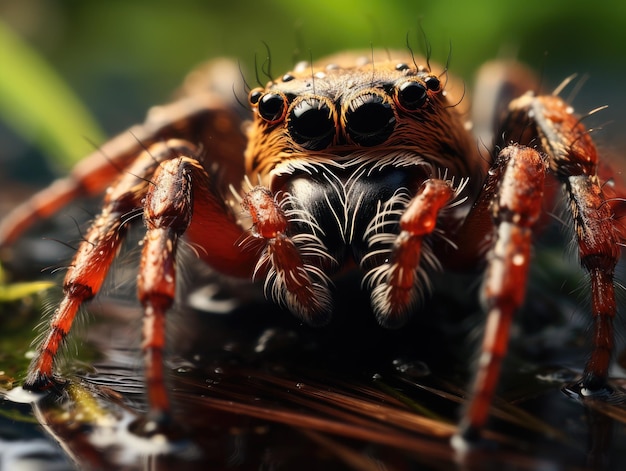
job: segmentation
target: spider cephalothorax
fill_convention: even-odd
[[[262,261],[271,267],[266,282],[275,299],[283,301],[289,309],[313,325],[328,321],[332,307],[328,276],[353,261],[364,269],[366,284],[372,291],[372,307],[383,325],[399,326],[416,306],[416,301],[427,279],[425,270],[439,266],[428,242],[424,247],[425,255],[421,257],[414,241],[397,239],[402,216],[417,193],[438,194],[441,218],[447,218],[445,226],[457,226],[464,215],[458,208],[473,193],[467,188],[462,201],[455,197],[468,181],[480,182],[486,166],[463,126],[462,117],[444,90],[440,78],[428,69],[400,61],[387,60],[378,63],[364,61],[342,65],[330,63],[316,69],[304,63],[265,88],[252,90],[249,95],[255,116],[246,153],[247,175],[257,179],[276,197],[291,223],[286,231],[300,245],[301,267],[307,274],[285,290],[289,276],[272,259],[277,250],[270,244]],[[392,259],[393,245],[405,245],[413,254],[414,261],[404,267]],[[403,287],[394,287],[386,282],[403,269]],[[426,180],[444,177],[439,185]],[[302,296],[286,296],[290,291]],[[480,186],[474,185],[474,195]]]
[[[456,97],[451,77],[408,53],[372,53],[365,60],[354,55],[335,56],[317,65],[304,64],[248,94],[253,120],[245,126],[227,99],[206,88],[194,87],[175,103],[152,109],[145,123],[107,142],[68,176],[16,210],[0,228],[0,245],[8,245],[33,221],[58,209],[72,197],[107,190],[102,211],[84,237],[64,280],[64,297],[31,364],[24,387],[44,390],[54,383],[53,368],[58,349],[70,329],[79,305],[96,294],[122,241],[128,216],[142,209],[146,229],[138,281],[138,296],[145,312],[143,345],[150,409],[158,417],[170,411],[162,370],[165,316],[175,297],[177,243],[185,237],[202,260],[222,274],[264,281],[267,295],[309,324],[326,324],[332,313],[333,299],[332,276],[348,269],[359,269],[375,315],[383,326],[399,327],[414,310],[428,283],[429,270],[486,267],[481,297],[488,319],[472,400],[466,409],[461,431],[468,435],[484,426],[506,348],[510,321],[523,300],[530,257],[532,230],[541,213],[545,177],[550,174],[561,182],[570,207],[582,265],[590,275],[592,296],[593,349],[580,384],[586,388],[602,388],[606,381],[613,342],[612,320],[616,311],[613,274],[619,255],[620,235],[597,173],[597,153],[586,129],[559,96],[528,94],[517,65],[501,65],[484,70],[492,86],[480,89],[475,104],[474,137],[462,88]],[[225,199],[229,186],[242,189]],[[485,102],[493,105],[483,114]]]

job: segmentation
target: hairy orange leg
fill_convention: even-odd
[[[138,282],[138,297],[144,308],[143,335],[142,349],[144,356],[148,400],[151,413],[155,416],[163,416],[168,414],[170,409],[168,397],[164,384],[163,357],[165,342],[165,314],[174,302],[176,283],[176,253],[179,239],[189,225],[192,215],[192,204],[191,175],[194,168],[198,171],[203,172],[195,159],[187,157],[194,154],[192,149],[186,155],[163,163],[157,168],[145,198],[144,221],[147,229],[143,244]]]
[[[500,153],[492,170],[492,177],[497,174],[499,183],[492,207],[492,215],[497,228],[494,245],[488,256],[488,265],[483,285],[483,302],[487,315],[487,320],[476,377],[473,386],[472,396],[461,424],[461,434],[468,438],[476,434],[486,421],[498,381],[502,362],[507,350],[511,323],[515,313],[524,300],[530,257],[532,228],[540,216],[545,172],[545,161],[535,150],[525,147],[509,146]]]
[[[375,287],[372,292],[372,302],[381,325],[389,327],[400,326],[405,322],[409,311],[414,306],[419,284],[419,275],[418,271],[422,257],[422,247],[424,238],[433,233],[436,227],[437,218],[440,212],[450,201],[454,195],[454,191],[449,182],[436,179],[429,179],[424,182],[400,219],[400,232],[394,243],[391,260],[383,266],[385,277],[381,284]]]
[[[598,154],[587,129],[564,101],[555,96],[539,96],[526,95],[511,103],[509,120],[505,125],[512,129],[520,129],[528,122],[522,116],[531,116],[544,150],[548,155],[551,169],[563,184],[570,206],[581,264],[589,274],[591,287],[591,304],[593,324],[592,351],[586,364],[581,384],[584,389],[597,390],[605,388],[613,347],[614,337],[613,320],[616,314],[614,279],[615,268],[620,256],[620,244],[622,236],[616,223],[611,205],[604,194],[598,172]]]
[[[243,232],[218,196],[209,176],[197,158],[197,150],[189,144],[187,148],[178,152],[179,157],[161,163],[154,173],[145,198],[144,219],[147,230],[143,245],[138,283],[138,297],[144,308],[143,339],[142,345],[150,413],[146,422],[140,420],[138,432],[149,433],[161,430],[150,421],[155,420],[161,425],[169,418],[170,408],[163,367],[165,340],[166,313],[173,304],[176,293],[176,257],[180,239],[184,234],[197,250],[198,255],[225,274],[247,276],[252,273],[258,254],[254,249],[243,255],[239,243]]]
[[[323,325],[329,320],[330,310],[330,295],[327,278],[320,269],[306,262],[294,239],[288,236],[289,220],[269,189],[257,185],[246,194],[242,203],[243,208],[249,212],[253,222],[252,235],[264,242],[265,250],[259,261],[257,269],[267,270],[266,283],[273,279],[274,285],[271,295],[276,301],[286,306],[295,314],[310,325]]]
[[[145,194],[148,183],[144,176],[152,173],[160,160],[170,158],[177,153],[177,142],[170,142],[168,147],[162,144],[156,145],[148,152],[142,153],[128,169],[106,193],[102,211],[95,220],[81,242],[69,268],[63,283],[64,296],[51,321],[46,335],[31,363],[24,387],[31,389],[45,389],[53,385],[53,371],[55,358],[59,348],[69,332],[80,305],[94,296],[99,290],[122,241],[125,234],[125,221],[133,217],[133,210],[141,206],[141,197]]]

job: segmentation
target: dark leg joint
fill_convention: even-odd
[[[566,395],[578,399],[590,397],[598,399],[609,398],[615,395],[617,391],[607,383],[606,378],[598,376],[587,371],[580,380],[572,384],[568,384],[563,387],[562,390]]]
[[[592,391],[596,391],[607,388],[606,378],[598,376],[592,373],[585,373],[580,383],[582,387]]]
[[[35,392],[49,392],[57,395],[61,395],[67,383],[67,382],[57,377],[50,376],[36,371],[28,375],[22,387],[25,390]]]

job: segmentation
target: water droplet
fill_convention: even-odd
[[[288,330],[275,328],[271,328],[265,330],[259,337],[254,349],[256,353],[273,353],[283,351],[289,348],[297,343],[298,338],[295,332]]]
[[[536,378],[541,381],[558,384],[569,383],[575,382],[578,374],[576,372],[566,369],[557,369],[555,370],[536,374]]]
[[[411,361],[401,358],[400,358],[393,361],[393,365],[396,370],[397,371],[408,376],[414,377],[416,378],[428,376],[430,374],[430,370],[427,364],[421,361]]]

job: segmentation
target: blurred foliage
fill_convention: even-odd
[[[415,50],[424,51],[424,35],[428,38],[435,59],[443,63],[450,54],[452,71],[467,78],[483,61],[501,56],[516,56],[543,71],[545,76],[556,76],[551,85],[574,72],[591,75],[593,82],[586,89],[605,91],[592,107],[610,102],[619,111],[625,99],[608,95],[612,82],[617,86],[626,50],[626,4],[599,2],[592,5],[581,0],[508,2],[480,0],[470,2],[407,0],[304,0],[240,1],[224,2],[197,0],[174,2],[163,0],[113,0],[105,2],[85,2],[77,0],[0,0],[0,17],[42,57],[10,74],[4,66],[0,103],[4,107],[10,97],[12,106],[3,109],[4,118],[27,140],[43,149],[45,156],[66,153],[69,161],[89,151],[101,141],[100,133],[87,116],[81,120],[81,111],[66,90],[73,90],[110,135],[140,120],[148,106],[164,101],[189,69],[202,60],[222,55],[239,59],[250,83],[254,81],[254,64],[265,61],[267,43],[272,56],[272,73],[276,75],[289,68],[295,60],[315,58],[346,48],[405,47],[407,39]],[[0,162],[17,161],[31,149],[10,141],[4,147]],[[52,140],[40,138],[42,125],[58,135]],[[21,60],[33,59],[32,52],[20,47]],[[9,41],[6,36],[0,38],[4,58]],[[54,70],[64,79],[55,79]],[[50,71],[41,66],[51,64]],[[61,152],[57,144],[64,143]]]
[[[38,293],[44,291],[53,286],[52,282],[43,281],[29,282],[8,283],[6,279],[2,265],[0,265],[0,303],[13,302]]]
[[[70,162],[78,160],[82,156],[75,152],[73,133],[69,133],[68,129],[82,129],[83,135],[100,136],[101,134],[88,112],[60,77],[32,50],[20,41],[4,24],[0,22],[0,42],[4,47],[0,47],[0,62],[3,66],[3,72],[0,76],[0,112],[6,121],[26,137],[35,137],[43,149],[51,155],[61,159],[68,158]],[[59,119],[59,110],[63,110],[62,119]]]

